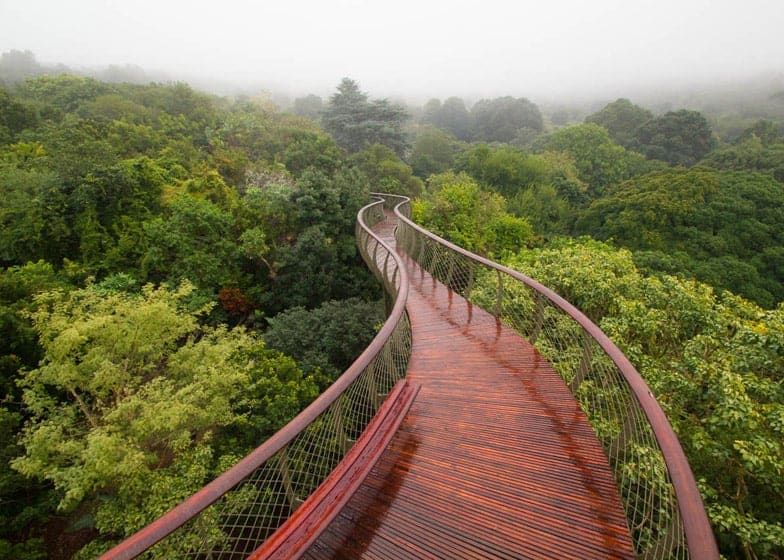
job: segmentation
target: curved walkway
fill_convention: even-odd
[[[634,553],[615,483],[605,456],[582,411],[556,372],[534,349],[509,328],[436,281],[412,261],[407,259],[411,287],[407,307],[412,326],[413,344],[408,377],[421,385],[421,390],[394,439],[366,480],[337,518],[306,553],[305,558],[388,558],[634,558]],[[394,247],[393,216],[375,229]]]

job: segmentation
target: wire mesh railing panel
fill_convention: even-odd
[[[101,558],[192,558],[218,560],[233,560],[247,557],[277,530],[333,471],[369,424],[395,383],[405,376],[411,351],[411,329],[405,308],[408,286],[401,259],[369,229],[385,218],[382,200],[364,207],[358,215],[356,235],[360,253],[385,290],[390,312],[386,321],[371,344],[346,372],[311,405],[275,435],[232,468],[175,509],[108,552]]]
[[[639,374],[608,338],[580,312],[551,291],[519,273],[468,252],[424,230],[410,221],[410,202],[398,205],[400,219],[396,234],[398,247],[438,280],[476,305],[491,313],[530,342],[548,360],[578,401],[603,448],[614,475],[636,552],[642,558],[718,558],[717,548],[691,471],[669,423]]]

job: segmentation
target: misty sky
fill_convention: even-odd
[[[296,93],[330,93],[343,75],[355,78],[370,95],[460,96],[510,95],[531,97],[601,92],[620,93],[628,87],[749,77],[766,71],[784,73],[784,0],[449,0],[318,0],[190,0],[0,0],[0,52],[16,49],[33,51],[40,62],[77,66],[136,65],[181,76],[202,76],[222,81],[271,85]]]

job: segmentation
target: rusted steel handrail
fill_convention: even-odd
[[[378,410],[382,398],[405,373],[411,346],[410,324],[405,310],[408,288],[406,271],[399,256],[369,228],[385,218],[382,207],[384,200],[378,200],[359,210],[356,227],[357,241],[362,257],[383,286],[390,308],[387,320],[371,343],[350,367],[317,399],[284,427],[230,469],[163,516],[131,536],[103,555],[101,559],[114,560],[134,558],[142,554],[150,558],[197,557],[245,558],[282,524],[331,472]]]
[[[484,308],[518,331],[540,350],[561,375],[585,411],[607,454],[623,499],[630,531],[639,556],[643,558],[676,558],[715,559],[719,557],[717,545],[693,474],[677,437],[656,399],[636,369],[615,344],[585,315],[556,293],[525,275],[458,247],[412,222],[410,198],[384,194],[388,205],[394,205],[399,222],[396,234],[398,250],[403,250],[440,281],[470,301]]]

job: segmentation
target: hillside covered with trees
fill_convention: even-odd
[[[663,404],[692,464],[722,550],[727,557],[776,558],[784,555],[784,231],[784,118],[756,120],[732,137],[718,135],[713,118],[687,108],[658,113],[621,98],[577,123],[554,117],[526,98],[506,96],[468,103],[454,96],[415,108],[368,96],[354,80],[343,79],[328,100],[309,94],[284,111],[254,98],[225,99],[201,93],[182,83],[137,85],[110,83],[71,74],[34,76],[24,74],[0,88],[0,452],[0,558],[90,558],[156,518],[242,457],[314,399],[366,346],[384,316],[379,289],[360,261],[353,237],[355,215],[374,190],[415,196],[414,217],[433,232],[536,278],[565,296],[598,323],[629,356]]]

